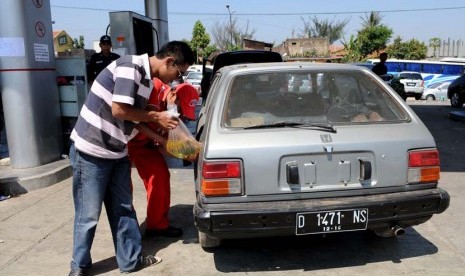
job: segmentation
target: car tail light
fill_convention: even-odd
[[[408,153],[409,154],[408,183],[414,183],[437,182],[440,177],[440,167],[439,154],[436,149],[433,150],[415,150]]]
[[[424,81],[421,81],[421,87],[424,87]]]
[[[241,163],[238,161],[222,161],[220,162],[204,162],[202,166],[201,192],[206,196],[219,196],[238,195],[242,193],[242,176]]]

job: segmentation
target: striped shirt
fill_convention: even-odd
[[[91,88],[70,137],[74,144],[77,150],[96,157],[108,159],[118,159],[127,156],[127,142],[138,133],[134,127],[137,122],[127,121],[115,118],[112,114],[111,107],[113,102],[123,103],[131,105],[136,108],[145,109],[153,86],[151,79],[148,56],[146,54],[139,56],[124,56],[114,61],[109,65],[98,75]]]

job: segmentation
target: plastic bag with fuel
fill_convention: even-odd
[[[167,144],[166,147],[167,152],[174,157],[190,161],[194,161],[198,156],[201,147],[201,143],[196,140],[187,127],[180,119],[178,126],[174,129],[169,131]]]

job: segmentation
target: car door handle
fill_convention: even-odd
[[[286,164],[286,172],[287,180],[288,184],[298,184],[300,183],[299,178],[298,164],[294,163],[290,163]]]
[[[370,161],[361,159],[359,160],[360,164],[360,170],[359,179],[362,180],[366,180],[371,179],[372,173],[372,166]]]

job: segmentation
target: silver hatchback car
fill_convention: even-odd
[[[392,89],[366,68],[351,65],[303,63],[263,63],[233,65],[222,68],[215,74],[205,104],[200,112],[196,137],[204,144],[195,167],[196,202],[194,206],[194,216],[201,246],[206,248],[219,246],[222,239],[330,233],[348,231],[371,230],[381,236],[389,237],[404,234],[404,228],[426,222],[431,216],[442,212],[449,207],[449,194],[438,186],[440,170],[439,155],[432,135],[416,115]],[[308,90],[289,91],[288,81],[294,77],[308,81]]]

